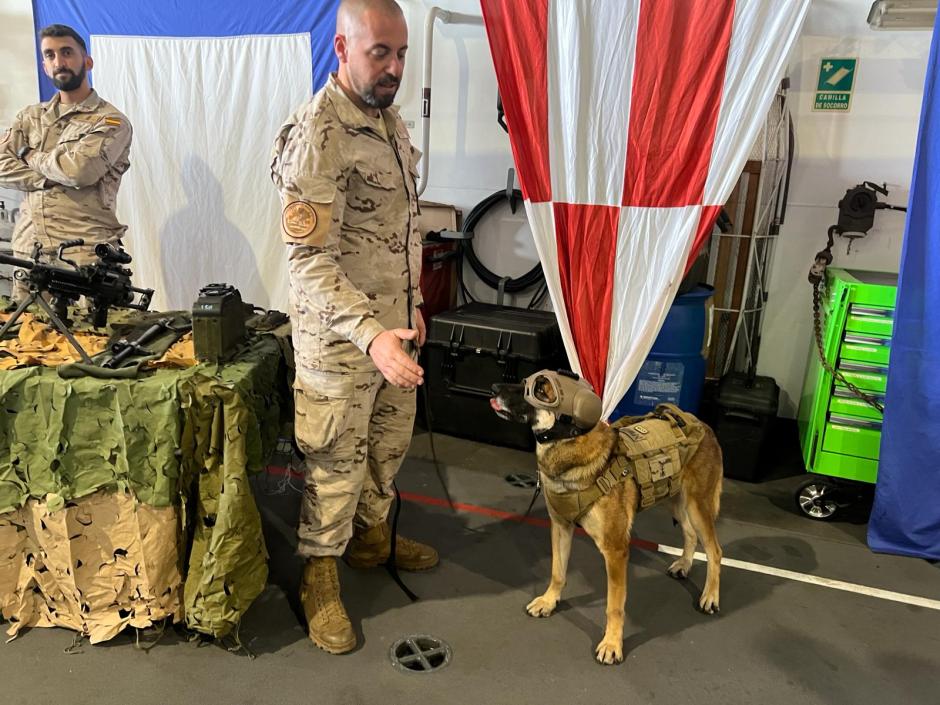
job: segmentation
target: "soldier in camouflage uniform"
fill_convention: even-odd
[[[408,32],[401,10],[393,0],[344,0],[338,10],[335,49],[341,65],[322,90],[285,122],[276,139],[271,171],[282,201],[281,232],[288,249],[293,337],[296,359],[295,436],[305,458],[305,487],[300,518],[298,553],[306,559],[301,596],[312,641],[327,652],[342,653],[356,647],[356,637],[339,595],[336,558],[344,554],[352,567],[373,567],[389,559],[391,544],[387,517],[394,494],[392,483],[411,441],[415,409],[415,390],[424,373],[414,360],[425,333],[419,288],[421,244],[417,228],[416,164],[419,156],[397,111],[390,107],[402,74]],[[423,570],[438,564],[434,549],[399,536],[396,543],[396,566],[404,570]]]
[[[127,228],[118,222],[113,210],[122,175],[129,167],[128,155],[133,131],[126,116],[98,96],[88,83],[87,72],[93,65],[84,41],[73,29],[63,25],[51,25],[40,33],[44,69],[59,91],[50,101],[30,106],[20,112],[0,142],[0,186],[26,192],[11,242],[14,255],[23,258],[31,256],[35,242],[42,244],[44,261],[51,261],[57,246],[67,240],[82,238],[86,246],[68,250],[67,257],[80,265],[95,262],[94,245],[101,243],[117,244]],[[15,279],[12,298],[20,302],[27,294],[26,285]]]

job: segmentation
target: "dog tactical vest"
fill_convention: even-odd
[[[650,414],[640,417],[624,417],[610,426],[618,432],[619,439],[606,469],[587,489],[559,493],[546,490],[546,499],[556,513],[570,521],[576,521],[587,512],[594,503],[627,477],[633,477],[639,490],[639,510],[643,510],[668,497],[672,497],[680,491],[682,469],[699,447],[705,433],[702,422],[671,404],[661,404]]]

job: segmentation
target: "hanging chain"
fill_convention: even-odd
[[[851,383],[837,370],[832,367],[828,362],[825,355],[823,343],[820,304],[820,286],[822,278],[813,281],[813,300],[814,328],[816,344],[820,360],[825,370],[841,383],[853,394],[883,414],[885,408],[877,399],[867,394]]]

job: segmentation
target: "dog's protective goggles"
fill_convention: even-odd
[[[525,400],[534,407],[548,410],[559,416],[569,416],[578,427],[585,429],[593,428],[600,419],[602,407],[600,399],[587,381],[543,369],[523,380]]]

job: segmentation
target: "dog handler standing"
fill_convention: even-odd
[[[344,554],[352,567],[373,567],[386,561],[392,548],[387,518],[394,495],[393,482],[410,443],[415,413],[415,390],[424,373],[414,360],[425,335],[419,287],[422,248],[417,228],[416,167],[419,155],[392,103],[402,76],[407,44],[407,25],[395,0],[343,0],[338,11],[334,48],[339,61],[338,73],[283,125],[276,139],[271,172],[282,199],[281,231],[288,253],[293,338],[296,359],[295,436],[305,458],[305,488],[300,516],[298,553],[306,559],[301,592],[310,639],[329,653],[346,653],[356,646],[356,636],[340,597],[336,558]],[[399,570],[425,570],[438,564],[438,554],[428,546],[398,536],[395,555]]]

